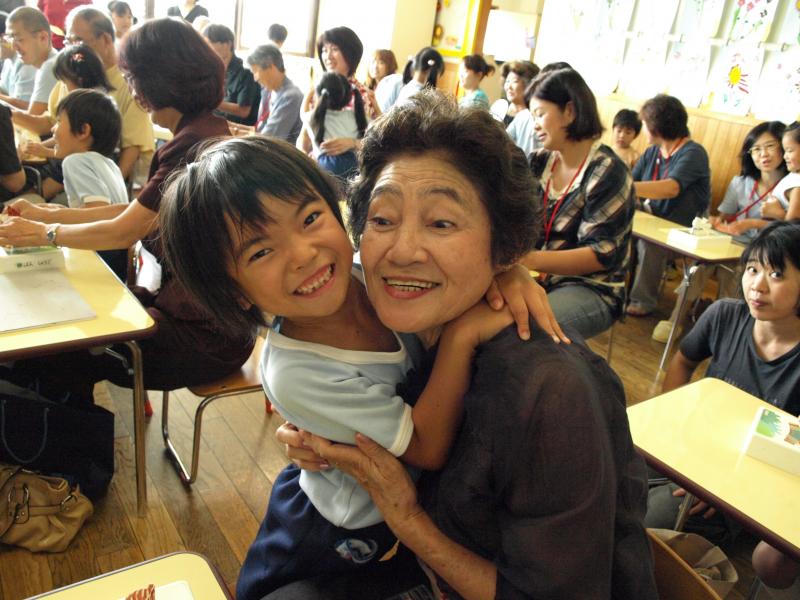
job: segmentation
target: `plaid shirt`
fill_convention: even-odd
[[[539,248],[546,250],[564,250],[587,247],[593,250],[604,270],[579,276],[548,275],[545,284],[546,290],[569,284],[583,284],[597,290],[617,315],[621,313],[624,296],[624,280],[629,267],[631,231],[635,205],[635,195],[630,171],[623,161],[608,147],[597,142],[591,149],[585,166],[569,190],[557,193],[550,192],[545,209],[545,220],[549,221],[556,203],[564,192],[566,196],[556,215],[548,242],[541,238]],[[530,155],[531,170],[539,182],[535,201],[543,202],[545,188],[550,177],[555,157],[554,153],[542,149]]]

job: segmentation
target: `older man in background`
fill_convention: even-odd
[[[255,79],[269,94],[269,102],[267,115],[263,118],[259,117],[257,128],[258,133],[283,138],[294,145],[301,130],[300,110],[304,96],[301,90],[286,76],[283,58],[280,50],[273,43],[256,47],[247,59],[249,65]]]

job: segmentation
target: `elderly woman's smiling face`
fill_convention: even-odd
[[[390,161],[378,177],[371,196],[366,225],[359,245],[369,297],[381,321],[392,330],[419,333],[434,329],[460,315],[480,300],[490,284],[495,272],[491,257],[491,233],[489,215],[472,183],[439,154],[429,153],[415,156],[402,155]]]

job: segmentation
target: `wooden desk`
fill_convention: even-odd
[[[634,216],[632,232],[634,237],[654,244],[671,251],[684,257],[683,280],[679,288],[677,301],[679,308],[677,318],[673,321],[668,338],[659,366],[659,373],[664,370],[666,363],[675,340],[675,332],[678,324],[681,320],[686,302],[686,293],[697,270],[704,264],[728,264],[738,262],[744,250],[744,246],[732,241],[727,247],[720,249],[695,249],[673,243],[668,240],[669,231],[683,226],[643,211],[637,210]]]
[[[137,497],[139,510],[143,511],[146,505],[146,484],[144,430],[144,407],[145,393],[142,376],[141,352],[135,341],[155,334],[156,324],[129,290],[113,273],[94,251],[78,250],[64,248],[65,262],[65,273],[71,284],[91,307],[97,316],[89,320],[63,323],[23,330],[0,333],[0,363],[15,360],[120,343],[126,344],[131,351],[133,372],[134,424],[134,437],[136,457]]]
[[[631,407],[627,411],[634,444],[649,464],[701,499],[721,509],[762,539],[800,561],[800,478],[744,454],[750,428],[759,407],[770,405],[720,380],[706,378]]]
[[[134,591],[153,583],[157,587],[180,581],[187,582],[194,600],[230,600],[230,596],[216,570],[203,555],[190,552],[177,552],[137,564],[50,592],[36,596],[30,599],[65,600],[121,600]]]

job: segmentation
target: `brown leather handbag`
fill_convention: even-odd
[[[64,478],[40,475],[17,466],[0,464],[0,542],[25,548],[33,552],[59,552],[66,549],[88,517],[94,512],[91,501],[79,491],[78,485],[72,488]]]

